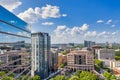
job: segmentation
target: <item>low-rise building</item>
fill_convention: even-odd
[[[95,49],[95,54],[97,59],[102,60],[102,59],[113,60],[115,59],[115,51],[112,49],[97,49],[96,51]]]
[[[68,54],[67,55],[67,68],[74,70],[91,70],[89,71],[94,70],[94,58],[93,54],[86,50],[78,50],[76,51],[72,51]]]
[[[104,67],[107,67],[111,69],[118,68],[120,68],[120,61],[118,60],[109,60],[104,59],[100,60],[103,62]]]
[[[65,65],[67,62],[67,55],[64,55],[60,53],[58,55],[58,67],[60,68],[63,63]]]

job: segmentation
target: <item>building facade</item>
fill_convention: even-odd
[[[100,50],[96,50],[96,54],[97,54],[99,60],[103,60],[101,59],[105,60],[103,59],[110,60],[114,60],[115,58],[115,51],[112,49],[98,49]]]
[[[79,50],[77,51],[72,51],[68,54],[67,55],[67,68],[74,70],[91,70],[89,71],[94,70],[94,60],[93,53],[92,55],[89,51],[83,50]]]
[[[29,44],[31,44],[31,38],[30,25],[25,22],[6,9],[0,5],[0,61],[2,64],[0,66],[0,71],[7,71],[6,74],[6,75],[0,77],[0,80],[6,77],[12,72],[15,76],[14,78],[16,79],[22,77],[20,76],[29,74],[30,68],[30,58],[23,58],[23,57],[27,56],[29,57],[30,53],[30,45],[28,48],[24,45],[27,44],[31,45]],[[20,46],[18,43],[18,42],[23,42]],[[27,63],[25,62],[27,64],[21,63],[25,61],[26,61],[27,61]],[[26,69],[26,71],[28,72],[24,73]],[[24,50],[21,49],[25,48],[24,49]]]
[[[48,33],[44,33],[38,32],[40,33],[32,33],[32,52],[31,57],[32,61],[31,66],[32,64],[31,75],[33,76],[37,74],[38,75],[42,78],[42,79],[47,77],[49,75],[50,67],[50,56],[49,58],[50,54],[50,35],[49,37]]]
[[[51,63],[51,67],[52,71],[56,71],[58,67],[57,64],[58,66],[58,48],[51,48],[51,58],[52,62]]]

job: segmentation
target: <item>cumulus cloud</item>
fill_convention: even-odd
[[[81,33],[87,30],[88,30],[89,25],[87,24],[83,24],[83,25],[79,27],[80,26],[76,27],[78,26],[75,26],[71,28],[70,28],[65,25],[57,26],[57,28],[53,31],[58,34],[58,33],[61,34],[61,33],[64,34],[72,34],[70,35],[79,34],[83,34]]]
[[[112,21],[110,18],[106,23],[106,24],[110,24]]]
[[[22,4],[23,3],[19,0],[0,0],[0,5],[1,5],[7,9],[12,12],[12,11]]]
[[[103,23],[105,21],[101,20],[98,20],[97,23]]]
[[[87,24],[83,24],[80,29],[83,31],[86,31],[88,29],[89,25]]]
[[[110,27],[114,28],[116,26],[114,24]]]
[[[68,15],[66,14],[62,14],[63,17],[66,17]]]
[[[95,40],[100,42],[108,40],[106,41],[110,40],[108,41],[112,40],[110,41],[114,40],[115,37],[118,33],[118,31],[112,32],[104,31],[100,32],[94,31],[89,31],[89,25],[88,24],[84,24],[81,26],[77,26],[69,27],[65,25],[56,26],[58,27],[54,30],[54,34],[51,35],[52,42],[57,43],[62,42],[60,43],[64,43],[68,42],[66,43],[72,42],[76,42],[74,43],[78,42],[76,43],[82,42],[87,39],[88,40]],[[83,27],[86,26],[88,27]]]
[[[109,32],[104,31],[100,33],[96,36],[100,37],[105,35],[109,35],[111,33]]]
[[[97,32],[95,31],[89,31],[83,35],[85,36],[83,37],[96,37],[97,36]]]
[[[48,4],[44,7],[39,8],[41,7],[35,7],[35,9],[31,8],[30,8],[25,11],[18,14],[18,18],[19,17],[24,20],[28,22],[29,23],[34,23],[38,21],[38,19],[43,18],[41,19],[54,18],[58,18],[62,16],[64,16],[64,17],[68,15],[64,14],[60,14],[60,10],[58,6],[55,6],[49,5]]]
[[[64,32],[67,28],[67,26],[65,25],[61,25],[57,26],[57,27],[54,31],[56,35],[60,35],[61,33],[65,33]]]
[[[59,41],[61,42],[70,41],[68,42],[72,41],[70,42],[74,41],[79,40],[75,38],[79,38],[80,35],[84,35],[82,34],[87,31],[89,26],[88,24],[84,24],[81,26],[75,26],[71,27],[71,28],[65,25],[61,25],[57,26],[57,27],[54,31],[54,35],[52,35],[52,38],[51,38],[53,42],[58,42]],[[81,39],[83,39],[82,37]]]
[[[52,22],[43,22],[42,25],[49,26],[55,24]]]

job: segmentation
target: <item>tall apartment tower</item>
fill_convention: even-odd
[[[49,68],[50,64],[49,65],[50,61],[49,63],[50,59],[49,60],[50,53],[50,37],[48,33],[43,33],[39,32],[37,33],[32,33],[32,49],[31,60],[32,58],[31,65],[31,76],[38,75],[43,79],[47,77],[49,74],[50,66]]]

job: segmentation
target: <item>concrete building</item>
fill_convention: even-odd
[[[90,41],[86,41],[85,39],[84,43],[84,47],[87,47],[91,49],[95,44],[95,42]]]
[[[32,62],[31,67],[32,65],[31,71],[31,75],[34,76],[35,74],[39,75],[42,79],[48,77],[50,68],[50,62],[51,64],[50,60],[51,62],[50,55],[50,37],[48,33],[43,33],[39,32],[37,33],[32,33],[32,52],[31,56]]]
[[[116,60],[100,60],[103,61],[104,66],[111,68],[109,69],[119,68],[120,70],[120,61]]]
[[[100,50],[96,50],[96,53],[99,60],[105,59],[110,60],[114,60],[115,58],[115,51],[112,49],[98,49]]]
[[[51,54],[52,58],[50,59],[52,59],[51,63],[52,61],[51,65],[52,64],[51,68],[53,72],[54,71],[57,70],[58,66],[57,67],[58,63],[58,49],[56,48],[51,48]]]
[[[67,55],[67,68],[74,70],[91,70],[89,71],[94,70],[94,58],[93,54],[86,50],[79,50],[77,51],[72,51],[68,54]]]

